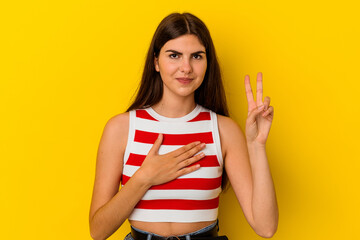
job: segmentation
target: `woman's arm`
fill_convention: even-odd
[[[95,180],[89,217],[90,233],[93,239],[105,239],[118,229],[126,219],[132,210],[137,199],[141,199],[141,195],[145,191],[135,179],[129,181],[127,187],[119,191],[120,182],[123,166],[123,157],[127,140],[128,131],[129,113],[124,113],[116,116],[110,119],[105,126],[99,146],[97,155]]]
[[[226,155],[225,166],[229,173],[229,177],[245,215],[250,224],[257,234],[264,237],[272,237],[276,231],[278,223],[278,210],[275,191],[266,154],[265,146],[270,130],[274,114],[274,109],[270,104],[270,99],[267,95],[263,102],[263,87],[262,72],[257,73],[256,100],[255,102],[250,83],[250,79],[248,75],[245,76],[245,87],[248,106],[248,116],[246,120],[245,134],[246,138],[241,130],[235,122],[228,118],[222,118],[222,127],[225,146],[224,151]]]
[[[256,233],[263,237],[272,237],[276,231],[278,222],[278,210],[275,191],[266,154],[265,147],[254,144],[248,144],[243,133],[237,123],[230,118],[218,115],[220,137],[225,160],[225,168],[231,184],[247,220]]]
[[[129,113],[124,113],[111,118],[106,125],[99,146],[96,167],[96,174],[89,218],[90,233],[93,239],[106,239],[118,229],[129,216],[138,202],[152,185],[158,185],[172,180],[178,177],[196,170],[200,167],[198,164],[187,167],[202,158],[203,154],[194,155],[205,147],[199,142],[191,143],[172,152],[162,155],[158,155],[158,150],[162,142],[162,134],[160,134],[145,159],[141,167],[119,191],[120,180],[123,168],[123,157],[126,145],[128,133],[129,117]]]

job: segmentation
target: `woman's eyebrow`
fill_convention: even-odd
[[[170,50],[172,49],[164,51],[167,52],[171,52],[181,55],[183,54],[175,50]],[[202,53],[207,54],[203,51],[198,51],[191,54],[198,54]]]

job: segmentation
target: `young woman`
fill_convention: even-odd
[[[163,19],[154,35],[148,52],[141,83],[135,100],[126,112],[112,117],[106,124],[99,146],[96,167],[96,174],[89,218],[90,232],[93,239],[105,239],[112,235],[128,218],[131,225],[131,232],[124,239],[226,239],[217,237],[219,194],[229,179],[246,219],[257,234],[263,237],[271,237],[276,232],[278,221],[278,212],[276,196],[266,154],[265,145],[272,122],[274,111],[270,103],[270,97],[262,97],[262,74],[258,73],[257,80],[256,102],[253,97],[249,77],[245,76],[245,86],[248,104],[248,114],[246,125],[245,136],[237,124],[229,116],[219,66],[210,33],[202,21],[190,13],[173,13]]]

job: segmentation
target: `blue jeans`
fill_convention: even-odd
[[[191,240],[190,236],[202,233],[207,231],[215,227],[216,227],[218,220],[212,224],[194,232],[193,232],[186,234],[177,236],[179,237],[183,237],[185,236],[187,240]],[[162,236],[153,233],[144,231],[136,228],[135,227],[131,227],[137,231],[142,232],[140,233],[148,234],[147,239],[147,240],[151,240],[152,235],[160,237]],[[134,240],[130,233],[123,239],[126,240]]]

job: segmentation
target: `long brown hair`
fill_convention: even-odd
[[[183,13],[172,13],[164,18],[160,23],[157,28],[152,39],[147,55],[140,85],[137,92],[135,100],[126,111],[152,106],[161,100],[163,93],[163,84],[161,78],[160,73],[155,70],[154,58],[159,56],[161,48],[170,40],[186,34],[192,34],[198,37],[200,41],[206,49],[207,67],[203,82],[195,92],[195,102],[200,105],[213,111],[218,114],[225,116],[229,116],[219,63],[218,63],[214,45],[208,29],[204,23],[198,18],[192,14],[185,12]],[[222,186],[225,190],[227,183],[227,178],[224,170]]]

